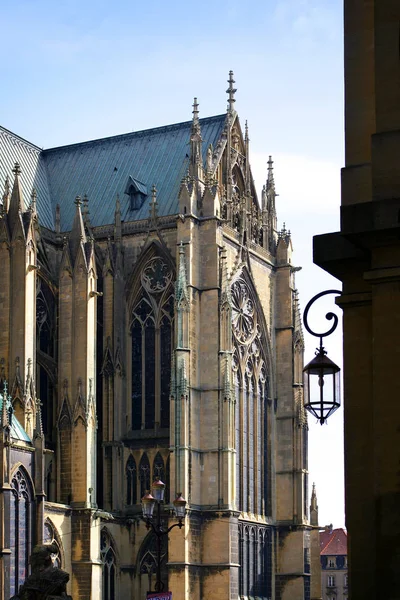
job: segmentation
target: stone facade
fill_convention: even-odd
[[[344,5],[345,130],[345,166],[342,172],[341,231],[314,237],[314,262],[343,282],[343,294],[335,301],[343,308],[345,497],[349,560],[349,597],[368,599],[398,598],[400,593],[400,521],[399,516],[400,494],[400,406],[397,400],[400,395],[400,383],[396,371],[400,360],[400,322],[399,313],[400,291],[400,168],[400,120],[399,35],[400,5],[397,0],[345,0]]]
[[[247,125],[243,134],[234,103],[233,77],[230,73],[227,114],[200,120],[195,99],[192,122],[52,151],[53,162],[37,148],[4,130],[6,160],[20,159],[13,171],[13,186],[6,182],[0,225],[0,352],[2,389],[8,380],[14,415],[29,436],[24,442],[7,437],[8,413],[3,416],[1,510],[0,600],[14,593],[20,577],[10,578],[10,564],[25,564],[9,518],[9,498],[21,498],[11,483],[18,472],[30,483],[31,495],[24,502],[32,512],[32,543],[56,542],[60,566],[72,574],[69,591],[75,600],[125,598],[143,599],[155,581],[155,541],[141,520],[140,499],[156,475],[168,484],[168,503],[180,491],[189,503],[184,529],[173,529],[162,549],[162,576],[176,599],[271,598],[284,600],[310,598],[310,526],[307,516],[307,422],[302,406],[303,340],[292,258],[291,234],[284,228],[278,232],[275,204],[276,193],[271,159],[260,207],[251,174]],[[102,188],[81,199],[57,205],[55,171],[76,160],[59,193],[79,182],[82,193],[102,177],[101,166],[106,146],[115,166],[110,175],[117,178],[124,167],[113,141],[126,147],[141,135],[157,164],[164,133],[177,139],[183,130],[188,132],[178,173],[171,168],[178,146],[166,148],[172,160],[144,182],[132,171],[112,196],[100,201]],[[44,160],[52,214],[34,191],[29,204],[23,202],[24,177],[36,181],[26,167],[34,154],[38,182]],[[172,208],[167,207],[168,179],[180,182]],[[83,181],[79,170],[90,152],[94,157]],[[220,124],[214,145],[206,145],[208,131]],[[111,205],[114,216],[109,221],[104,215]],[[147,197],[148,214],[139,217]],[[15,455],[16,451],[26,453],[25,462]]]

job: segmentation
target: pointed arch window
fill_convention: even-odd
[[[12,478],[11,485],[10,510],[10,548],[11,552],[10,563],[10,595],[12,596],[17,593],[20,585],[22,585],[29,573],[29,563],[28,561],[32,546],[32,524],[33,492],[31,484],[28,477],[23,468],[19,468]]]
[[[37,391],[42,403],[42,416],[43,428],[46,438],[47,443],[51,442],[53,424],[53,409],[55,389],[54,371],[55,367],[55,353],[57,336],[56,333],[56,303],[54,295],[48,284],[41,276],[36,277],[36,340],[37,356],[36,377]]]
[[[231,292],[232,302],[232,324],[234,385],[236,402],[235,413],[236,447],[236,504],[239,510],[256,514],[265,514],[265,507],[269,506],[267,495],[271,492],[266,484],[269,446],[266,396],[267,366],[264,349],[267,345],[263,331],[260,309],[258,309],[255,293],[243,276],[232,284]]]
[[[53,544],[57,548],[57,552],[51,555],[53,562],[53,566],[58,568],[62,568],[62,560],[61,543],[59,537],[53,524],[50,519],[46,519],[44,526],[44,536],[43,540],[45,544]]]
[[[127,462],[126,467],[126,471],[127,493],[126,502],[128,506],[137,504],[137,471],[136,462],[132,455],[130,455]]]
[[[144,540],[138,554],[138,571],[142,580],[141,587],[147,590],[153,589],[157,570],[157,539],[154,533],[150,532]],[[168,536],[161,536],[161,552],[160,556],[161,560],[161,579],[165,586],[167,586],[168,576],[167,561],[168,563]]]
[[[110,536],[105,528],[101,533],[100,550],[102,565],[102,600],[116,600],[116,557]]]
[[[164,461],[160,453],[158,452],[155,457],[153,463],[153,480],[158,477],[162,481],[166,484]]]
[[[139,467],[140,489],[140,496],[141,498],[145,495],[146,491],[150,490],[150,465],[148,457],[146,453],[144,453],[140,461]]]
[[[132,430],[151,429],[155,427],[169,427],[169,406],[172,342],[174,298],[172,280],[172,271],[163,258],[156,256],[146,262],[141,272],[141,284],[134,303],[131,318],[132,358]]]

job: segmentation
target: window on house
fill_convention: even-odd
[[[328,576],[327,581],[327,586],[330,587],[335,587],[335,576]]]
[[[344,586],[347,587],[348,587],[348,577],[347,573],[344,577]]]
[[[328,564],[328,568],[336,568],[336,557],[328,557],[328,561],[327,562]]]

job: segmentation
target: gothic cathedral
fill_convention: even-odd
[[[44,150],[0,127],[0,175],[5,182],[0,211],[0,600],[9,600],[29,573],[29,556],[34,544],[54,542],[59,550],[53,559],[70,574],[69,592],[75,600],[143,600],[154,585],[157,555],[155,537],[142,521],[141,499],[157,476],[166,484],[165,522],[172,524],[171,503],[180,492],[188,502],[183,529],[174,528],[162,543],[161,577],[175,600],[310,599],[310,524],[307,517],[307,422],[302,406],[303,337],[294,274],[291,234],[284,228],[278,231],[272,159],[268,163],[267,179],[259,203],[250,169],[248,128],[242,129],[234,104],[233,75],[230,71],[226,114],[200,119],[196,98],[191,121],[144,131]]]

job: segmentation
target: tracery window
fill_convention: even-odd
[[[242,522],[238,524],[239,530],[239,562],[241,566],[239,572],[239,594],[240,598],[256,598],[260,600],[270,600],[272,592],[272,556],[271,531],[268,527]]]
[[[144,540],[138,556],[138,564],[140,576],[145,579],[141,587],[147,590],[153,589],[155,581],[157,568],[157,539],[154,533],[150,532]],[[166,586],[168,579],[168,572],[167,568],[168,554],[168,547],[167,536],[161,536],[161,580]]]
[[[145,495],[146,491],[150,490],[151,485],[150,482],[150,465],[148,457],[146,453],[144,453],[141,458],[139,466],[140,491],[140,496],[141,498]]]
[[[153,462],[153,480],[158,477],[162,481],[166,484],[165,473],[164,462],[160,453],[158,452],[155,457],[155,458]]]
[[[264,352],[266,345],[259,315],[250,287],[243,277],[233,283],[231,290],[232,304],[233,358],[234,383],[236,403],[235,427],[236,431],[236,503],[239,510],[256,514],[263,514],[267,505],[266,494],[270,494],[266,484],[268,477],[268,434],[266,412],[267,367]]]
[[[137,473],[136,462],[132,455],[130,455],[127,462],[126,467],[127,496],[126,501],[127,505],[133,505],[137,504]]]
[[[107,531],[105,529],[101,531],[100,552],[102,564],[102,600],[115,600],[116,596],[116,558],[111,539]]]
[[[43,540],[45,544],[52,544],[57,547],[57,552],[51,555],[53,561],[53,565],[58,568],[62,568],[62,560],[61,545],[57,534],[54,526],[49,519],[46,519],[44,526],[44,536]]]
[[[146,263],[141,272],[141,286],[135,301],[132,313],[131,327],[132,345],[132,429],[152,429],[157,424],[161,427],[169,427],[169,390],[171,366],[173,310],[173,296],[172,271],[164,260],[160,256],[155,256]]]
[[[36,280],[36,336],[37,358],[37,367],[36,378],[38,395],[42,403],[42,419],[44,432],[46,436],[46,442],[50,442],[52,433],[53,421],[54,381],[56,336],[56,304],[54,295],[46,281],[41,277],[38,276]]]
[[[19,468],[14,475],[11,482],[10,515],[10,548],[11,552],[10,563],[10,595],[12,596],[17,593],[19,587],[25,580],[29,573],[29,564],[28,559],[31,551],[32,543],[32,516],[33,494],[32,488],[28,477],[22,468]]]

